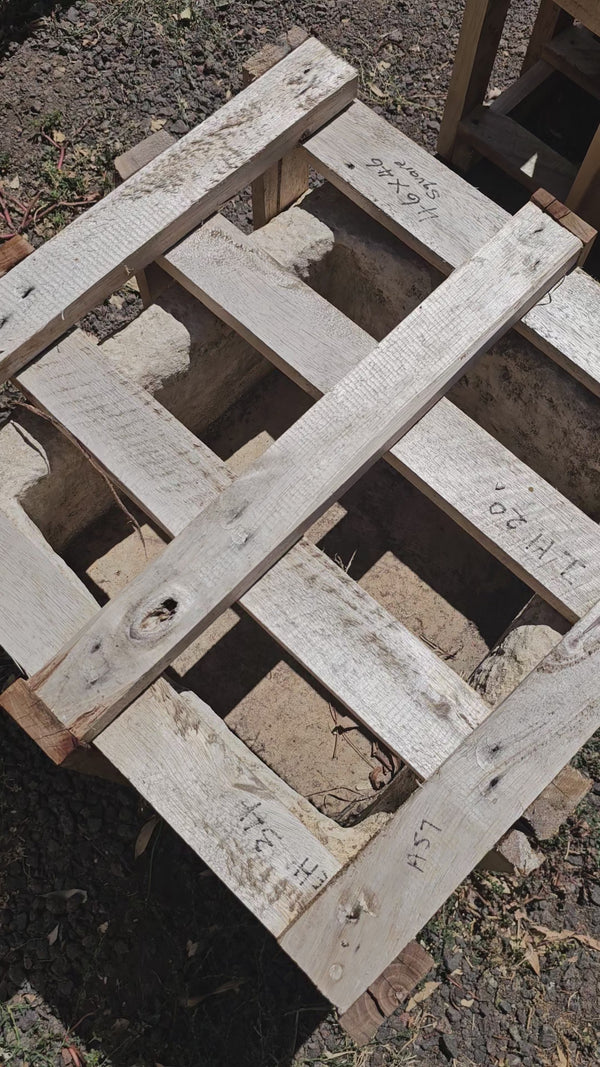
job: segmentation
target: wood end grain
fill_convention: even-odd
[[[577,215],[569,208],[545,189],[541,188],[531,195],[531,201],[539,207],[545,213],[550,215],[553,219],[579,239],[582,243],[582,251],[578,261],[579,266],[583,265],[588,256],[597,235],[597,230]]]
[[[356,1044],[363,1045],[370,1041],[386,1018],[393,1013],[430,971],[435,963],[433,958],[417,941],[411,941],[385,969],[379,977],[339,1018],[340,1024]]]
[[[57,765],[62,764],[78,750],[85,747],[54,715],[24,679],[18,679],[0,695],[0,704],[11,717],[38,745]]]

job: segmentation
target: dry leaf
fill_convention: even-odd
[[[48,943],[50,946],[54,945],[58,938],[59,928],[60,924],[57,924],[53,929],[47,936]]]
[[[474,1003],[474,999],[461,999],[460,1004],[462,1006],[466,1008],[470,1008],[472,1007]]]
[[[424,985],[420,991],[419,991],[411,997],[406,1006],[405,1011],[409,1012],[416,1006],[429,998],[441,983],[434,981],[427,981]]]
[[[80,895],[82,899],[82,903],[86,903],[88,898],[87,891],[77,888],[71,888],[73,889],[57,890],[44,894],[45,898],[53,898],[65,900],[68,900],[77,895]]]
[[[192,1008],[196,1006],[205,1000],[212,996],[218,995],[232,990],[238,993],[241,986],[247,979],[231,979],[226,982],[211,992],[193,997],[181,1000],[181,1004],[185,1007]]]
[[[593,950],[600,951],[600,941],[588,935],[566,930],[562,931],[554,931],[544,926],[533,923],[530,923],[531,928],[542,934],[547,941],[552,942],[559,942],[573,939]]]
[[[52,134],[52,138],[56,143],[61,144],[66,141],[66,136],[62,131],[53,130]]]
[[[531,967],[538,977],[541,972],[539,956],[537,952],[532,946],[528,946],[524,952],[524,957]]]
[[[160,820],[159,815],[154,815],[144,824],[139,833],[135,844],[134,855],[136,860],[144,853],[157,826]]]
[[[382,91],[378,86],[371,82],[368,85],[368,87],[373,94],[374,95],[379,98],[382,99],[386,98],[387,94]]]
[[[150,128],[152,132],[157,132],[161,130],[165,126],[166,122],[166,118],[161,118],[151,117]]]

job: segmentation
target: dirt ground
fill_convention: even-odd
[[[414,1002],[389,1019],[370,1046],[359,1052],[338,1026],[334,1013],[263,929],[185,845],[129,789],[56,771],[4,717],[0,732],[0,1064],[36,1067],[198,1067],[330,1064],[341,1067],[490,1064],[494,1067],[572,1067],[599,1064],[600,892],[598,865],[600,814],[600,747],[591,742],[578,761],[597,784],[576,815],[547,846],[545,866],[523,882],[475,873],[426,928],[421,936],[437,964]],[[433,152],[463,6],[461,0],[438,2],[327,0],[316,2],[140,0],[29,4],[0,2],[5,28],[0,44],[0,179],[12,199],[10,217],[37,244],[49,237],[112,184],[112,158],[158,127],[180,136],[239,89],[241,61],[290,24],[301,24],[359,68],[362,99]],[[438,649],[466,676],[525,598],[521,583],[505,581],[493,565],[481,587],[489,591],[502,585],[507,618],[492,617],[485,597],[470,609],[477,627],[452,610],[439,620]],[[410,527],[371,546],[355,573],[377,595],[393,586],[393,573],[413,544]],[[356,542],[356,516],[371,516],[392,475],[384,469],[367,488],[358,486],[347,504],[350,517],[325,548],[346,563]],[[492,84],[499,89],[518,73],[535,0],[515,1]],[[268,642],[260,662],[241,664],[240,685],[249,692],[261,685],[261,698],[292,669],[283,661],[272,662]],[[140,310],[136,294],[127,292],[86,319],[86,325],[103,337]],[[119,536],[107,530],[106,552],[88,575],[97,587],[109,591],[119,569]],[[252,701],[236,703],[237,729],[253,732]],[[233,209],[237,222],[251,222],[248,198],[242,195]],[[72,546],[72,560],[85,571],[86,543]],[[227,426],[220,426],[211,445],[227,453]],[[137,860],[135,846],[143,827],[154,832]],[[410,489],[410,508],[435,510]],[[442,583],[441,570],[427,575],[429,589]],[[421,544],[419,565],[436,554]],[[431,533],[443,543],[445,519]],[[324,810],[339,812],[332,791]],[[223,715],[233,700],[223,692]],[[419,619],[404,619],[418,633]]]

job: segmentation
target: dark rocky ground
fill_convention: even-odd
[[[11,1067],[101,1067],[263,1067],[288,1064],[345,1067],[472,1065],[572,1067],[599,1064],[600,890],[598,871],[600,784],[547,851],[546,865],[523,883],[475,874],[422,934],[438,965],[420,999],[392,1017],[369,1048],[357,1052],[324,1002],[269,937],[166,825],[158,824],[143,855],[134,859],[135,840],[152,814],[129,789],[56,771],[4,717],[0,722],[0,1062]],[[356,0],[255,1],[111,0],[57,4],[0,1],[0,179],[12,197],[10,216],[17,229],[32,198],[38,195],[25,230],[35,244],[47,238],[112,182],[112,158],[161,124],[178,136],[240,89],[240,62],[293,22],[304,26],[360,68],[362,97],[421,144],[433,151],[463,7],[462,1]],[[492,84],[501,87],[518,72],[535,0],[519,0],[514,6]],[[127,292],[121,309],[109,304],[92,320],[100,334],[136,310],[136,295]],[[579,764],[599,781],[599,745],[589,744]],[[242,196],[235,209],[238,221],[249,222],[248,200]],[[558,941],[548,931],[573,933]]]

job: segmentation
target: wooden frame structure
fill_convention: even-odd
[[[2,694],[2,705],[55,761],[71,763],[94,748],[108,758],[232,889],[340,1010],[361,1017],[364,991],[377,988],[379,1001],[397,999],[423,964],[424,950],[408,944],[423,924],[600,725],[596,674],[600,657],[600,534],[598,526],[442,396],[475,358],[513,325],[596,393],[600,393],[600,288],[576,266],[593,235],[572,213],[543,195],[512,218],[354,98],[355,72],[311,38],[0,280],[0,368],[63,427],[172,540],[160,557],[103,608],[56,557],[21,536],[0,512],[0,581],[6,595],[0,619],[0,641],[26,674]],[[382,455],[575,624],[554,653],[493,713],[470,687],[302,536],[309,523]],[[267,768],[195,693],[178,691],[161,671],[225,606],[237,600],[294,657],[411,768],[422,784],[371,840],[326,818]],[[223,462],[144,391],[122,378],[80,332],[64,331],[125,279],[155,261],[317,400],[264,455],[235,480]],[[309,162],[387,228],[449,277],[380,344],[253,245],[215,210],[231,195],[299,147]]]
[[[592,140],[579,168],[520,124],[511,114],[528,100],[532,104],[555,70],[561,72],[596,99],[600,99],[600,13],[596,0],[541,0],[520,77],[487,107],[484,103],[510,0],[467,0],[449,91],[438,139],[438,151],[441,156],[464,170],[471,164],[474,152],[484,156],[531,191],[542,186],[595,226],[600,223],[600,127]]]

